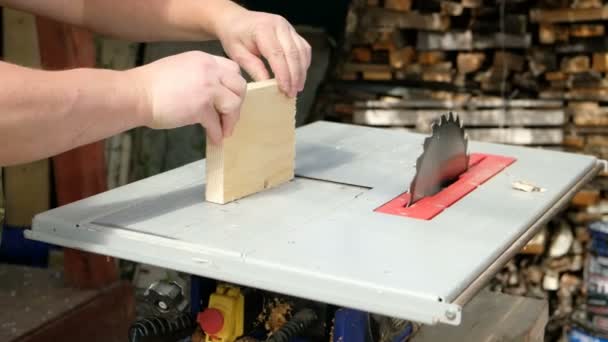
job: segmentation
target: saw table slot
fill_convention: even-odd
[[[459,177],[456,181],[445,188],[435,195],[422,199],[409,207],[406,207],[410,197],[410,193],[406,192],[393,199],[375,210],[380,213],[395,215],[416,219],[431,220],[445,210],[510,165],[517,160],[514,158],[495,155],[476,153],[478,154],[471,154],[469,161],[469,169]]]

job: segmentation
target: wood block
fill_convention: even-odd
[[[463,7],[468,8],[479,8],[483,4],[483,0],[461,0],[461,3]]]
[[[548,81],[563,81],[567,80],[568,76],[566,73],[559,71],[553,71],[545,73],[545,79]]]
[[[372,52],[369,48],[365,47],[356,47],[352,49],[350,54],[352,62],[359,63],[370,63],[372,60]]]
[[[436,50],[452,51],[465,50],[469,50],[473,49],[473,35],[471,31],[457,32],[448,32],[444,34],[434,33],[436,32],[421,31],[417,31],[417,50],[423,51]]]
[[[407,11],[411,10],[412,0],[385,0],[384,4],[386,8],[391,9],[402,11]]]
[[[587,138],[587,145],[594,145],[599,146],[608,147],[608,136],[602,135],[592,135]]]
[[[471,129],[467,131],[470,140],[475,140],[505,144],[526,145],[558,145],[563,143],[563,129],[546,129],[513,128],[506,129],[500,128],[481,128],[479,129]]]
[[[428,82],[436,82],[451,83],[453,79],[453,74],[449,71],[434,70],[430,70],[428,71],[424,71],[422,74],[422,80]]]
[[[594,101],[608,101],[608,88],[580,88],[578,89],[573,89],[569,91],[565,94],[565,98],[569,100]]]
[[[593,61],[592,66],[593,70],[600,72],[607,72],[608,70],[608,53],[602,52],[598,52],[600,53],[594,53],[593,56]]]
[[[503,48],[501,47],[512,49],[523,49],[531,47],[531,35],[527,34],[505,34],[501,33],[485,34],[487,33],[479,34],[475,33],[472,44],[474,49],[484,49]]]
[[[522,254],[535,255],[540,255],[544,253],[547,239],[547,229],[545,228],[535,235],[524,247],[521,252]]]
[[[207,137],[206,166],[206,200],[215,203],[224,204],[279,185],[289,181],[294,178],[295,158],[295,99],[286,97],[278,88],[276,80],[269,80],[249,84],[244,102],[242,106],[240,118],[231,137],[225,139],[221,145],[213,145]]]
[[[502,125],[513,126],[525,126],[529,127],[536,126],[560,126],[564,124],[565,120],[564,110],[558,108],[556,109],[515,109],[505,111],[501,109],[482,109],[476,110],[458,109],[455,111],[467,127],[494,127]],[[399,126],[424,125],[429,124],[436,120],[441,113],[436,108],[428,109],[406,109],[394,108],[390,109],[374,108],[356,108],[354,114],[353,119],[354,123],[359,124],[378,126]]]
[[[556,42],[564,42],[568,41],[569,35],[569,31],[568,27],[561,26],[547,23],[541,23],[539,26],[539,39],[542,44],[553,44]]]
[[[575,135],[568,135],[566,136],[565,136],[563,141],[563,145],[568,147],[578,149],[582,149],[585,145],[585,141],[584,137]]]
[[[545,329],[549,316],[548,312],[549,306],[548,301],[504,294],[484,289],[468,303],[463,308],[463,321],[459,326],[437,325],[423,326],[412,339],[413,342],[450,341],[454,342],[475,341],[514,341],[543,342]]]
[[[438,13],[424,14],[414,11],[410,12],[406,12],[381,8],[371,8],[366,10],[365,14],[361,20],[362,27],[370,28],[395,29],[393,28],[408,29],[413,29],[433,31],[446,31],[450,25],[450,17]]]
[[[564,57],[561,62],[561,70],[566,73],[575,73],[582,72],[586,71],[590,69],[590,60],[589,56],[583,55],[571,57]]]
[[[532,9],[530,12],[530,18],[532,22],[544,22],[549,23],[568,22],[599,21],[608,19],[608,6],[604,6],[600,8],[563,9]]]
[[[363,71],[363,79],[366,80],[390,80],[393,78],[392,73],[391,71]]]
[[[457,54],[457,67],[459,73],[471,73],[479,70],[483,64],[486,57],[485,53],[479,53],[481,52],[473,53],[462,52]]]
[[[579,191],[572,199],[571,202],[572,206],[583,207],[593,205],[598,203],[600,199],[600,191],[595,189],[588,189]]]
[[[601,8],[603,5],[602,0],[576,0],[571,3],[571,7],[574,8],[580,9],[591,8]]]
[[[391,67],[397,69],[401,69],[406,67],[413,63],[416,54],[414,48],[409,46],[403,48],[397,49],[390,51],[389,56],[390,63]]]
[[[418,54],[417,61],[422,65],[434,65],[444,60],[445,58],[445,52],[441,51],[423,51]]]
[[[446,15],[453,16],[458,16],[462,15],[464,7],[462,3],[454,1],[447,1],[443,0],[445,1],[441,1],[440,5],[441,9],[441,13]]]
[[[523,71],[525,59],[523,56],[519,55],[509,52],[496,51],[494,55],[494,59],[493,64],[495,68],[501,69],[505,68],[506,69],[520,72]]]
[[[584,38],[588,37],[603,36],[605,33],[605,29],[603,24],[582,24],[578,25],[573,25],[570,29],[570,35],[574,37],[579,37]]]

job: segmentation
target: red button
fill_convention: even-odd
[[[208,308],[201,312],[197,315],[197,321],[205,333],[212,335],[219,333],[222,329],[224,324],[224,320],[223,315],[219,310],[212,308]]]

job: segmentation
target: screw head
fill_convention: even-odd
[[[168,308],[168,304],[163,301],[159,301],[157,304],[159,308],[163,310],[167,310]]]
[[[457,315],[457,314],[454,310],[450,309],[445,312],[445,316],[448,320],[452,321],[452,320],[456,319]]]

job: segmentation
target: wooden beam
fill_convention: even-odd
[[[397,10],[406,12],[410,11],[412,4],[412,0],[385,0],[384,3],[385,8]]]
[[[232,136],[224,140],[221,145],[213,145],[207,137],[206,166],[206,200],[215,203],[224,204],[279,185],[291,180],[294,176],[295,160],[295,99],[287,97],[280,92],[275,80],[249,83],[246,96],[241,111],[241,115]]]
[[[450,20],[449,16],[444,15],[437,13],[427,14],[423,14],[414,11],[410,12],[406,12],[381,8],[368,8],[362,19],[362,27],[371,28],[377,27],[384,28],[415,29],[433,31],[446,31],[450,25]]]
[[[99,193],[107,190],[107,186],[104,141],[99,141],[61,154],[53,158],[53,165],[57,205],[64,205]],[[92,36],[89,32],[43,18],[37,17],[37,24],[42,65],[46,69],[57,70],[81,67],[96,67],[96,54]],[[118,269],[113,259],[105,256],[90,254],[66,248],[64,260],[66,279],[70,285],[80,288],[98,288],[113,283],[118,280]]]
[[[479,70],[483,64],[485,60],[486,56],[484,53],[477,52],[471,53],[464,52],[460,52],[457,56],[457,64],[458,72],[466,74],[467,73],[471,73]]]
[[[578,73],[590,70],[591,64],[589,56],[585,55],[579,55],[581,56],[564,57],[561,62],[561,70],[565,73]]]
[[[562,144],[563,138],[563,128],[548,128],[550,129],[540,128],[482,128],[478,129],[472,129],[466,130],[470,140],[482,141],[506,144],[523,145],[558,145]]]
[[[608,71],[608,53],[602,52],[598,53],[594,53],[593,55],[593,59],[592,66],[593,70],[600,72],[604,72]]]
[[[558,109],[516,109],[503,111],[502,109],[468,110],[459,110],[453,111],[458,115],[465,126],[469,127],[482,126],[480,127],[497,126],[562,126],[565,122],[565,115],[564,110]],[[358,124],[380,126],[401,126],[424,125],[432,123],[443,113],[439,110],[431,109],[356,109],[353,116],[354,123]]]
[[[532,9],[530,12],[530,18],[532,22],[557,23],[568,23],[588,21],[599,21],[608,19],[608,6],[605,6],[601,8],[561,9]]]
[[[419,108],[442,109],[477,109],[484,108],[493,109],[505,107],[510,108],[549,108],[558,109],[563,107],[563,102],[554,100],[522,99],[503,99],[499,97],[490,97],[483,96],[479,97],[474,97],[470,98],[466,97],[447,100],[435,99],[426,99],[422,100],[412,99],[408,99],[400,101],[375,101],[375,100],[355,102],[356,109],[365,109],[369,108],[380,109],[408,109]]]
[[[523,35],[517,35],[497,33],[489,34],[474,34],[468,30],[467,31],[442,33],[427,31],[417,31],[417,49],[421,51],[437,50],[452,51],[463,51],[477,49],[485,49],[498,48],[504,46],[506,48],[528,48],[531,43],[531,37],[529,34]]]

